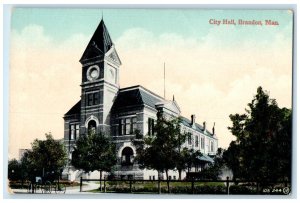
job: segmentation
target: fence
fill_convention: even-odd
[[[238,181],[230,180],[227,176],[227,180],[136,180],[132,179],[126,180],[102,180],[101,184],[97,190],[92,190],[95,192],[103,192],[130,193],[156,193],[160,194],[162,193],[185,194],[252,194],[258,194],[285,195],[290,194],[290,182],[275,182],[277,183],[265,182],[263,183],[251,181]],[[95,182],[99,183],[100,179],[86,179],[80,178],[80,192],[84,192],[83,188],[84,188],[83,182]]]

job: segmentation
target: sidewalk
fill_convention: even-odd
[[[80,195],[87,194],[100,194],[102,193],[85,192],[86,191],[94,190],[95,189],[99,188],[100,185],[92,182],[83,182],[82,191],[84,192],[80,192],[80,186],[68,187],[66,189],[66,193],[64,194],[82,194]],[[27,189],[12,189],[12,192],[15,194],[26,194],[33,195],[32,193],[28,193]],[[42,194],[42,192],[41,190],[37,190],[34,194]],[[60,194],[56,194],[55,191],[52,191],[50,195],[54,194],[55,195],[62,195]]]

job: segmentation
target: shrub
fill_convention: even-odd
[[[205,185],[201,186],[195,186],[194,190],[194,194],[226,194],[226,188],[225,186],[217,185],[218,186],[210,185]]]
[[[232,185],[229,190],[230,192],[230,194],[242,194],[240,195],[249,194],[256,194],[256,188],[252,186],[246,186],[236,185]]]

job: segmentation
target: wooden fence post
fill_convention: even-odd
[[[226,180],[226,191],[229,196],[229,177],[227,175]]]
[[[82,192],[82,177],[80,177],[80,192]]]
[[[159,178],[158,183],[158,194],[161,194],[161,183]]]
[[[106,179],[104,177],[104,193],[106,193]]]
[[[129,184],[130,182],[130,194],[132,191],[132,180],[130,180]]]
[[[194,194],[194,180],[192,180],[191,184],[192,182],[192,194]]]

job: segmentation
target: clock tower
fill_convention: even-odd
[[[81,99],[80,120],[80,133],[83,134],[91,130],[98,132],[102,131],[105,132],[109,132],[110,128],[110,111],[116,96],[119,90],[119,67],[121,63],[113,43],[106,27],[102,19],[87,46],[80,60],[82,67]]]

